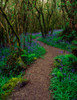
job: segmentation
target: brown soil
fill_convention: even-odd
[[[61,54],[64,54],[69,53],[65,51],[54,47],[51,47],[41,42],[37,41],[39,44],[45,48],[47,52],[44,59],[40,58],[39,58],[34,62],[35,63],[31,65],[26,71],[26,75],[22,76],[25,78],[29,79],[30,81],[27,85],[22,88],[21,89],[14,92],[12,94],[11,98],[9,100],[53,100],[52,98],[54,97],[52,96],[51,95],[51,99],[50,98],[50,94],[48,89],[50,84],[50,75],[49,75],[52,70],[53,66],[54,57]],[[63,53],[60,52],[64,51],[63,52]]]

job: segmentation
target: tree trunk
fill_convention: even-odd
[[[7,17],[7,16],[4,11],[3,11],[1,7],[0,8],[0,9],[4,17],[7,21],[7,22],[11,28],[17,39],[18,45],[19,47],[20,45],[20,40],[18,35],[14,29],[13,28],[10,22]]]

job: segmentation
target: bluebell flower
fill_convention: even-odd
[[[62,70],[62,66],[61,68],[58,69]]]
[[[72,72],[76,71],[74,70],[76,69],[72,69]]]
[[[66,73],[63,74],[66,75]]]
[[[61,65],[62,66],[63,66],[62,62]],[[62,61],[62,60],[61,59],[61,61]]]
[[[2,56],[2,59],[6,58],[4,57],[6,56]]]
[[[63,53],[63,51],[60,51],[60,53]]]

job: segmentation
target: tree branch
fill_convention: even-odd
[[[0,9],[4,17],[7,21],[7,22],[11,28],[16,37],[18,41],[20,47],[20,41],[19,37],[13,28],[10,22],[7,17],[7,16],[4,11],[3,11],[1,7],[0,8]]]

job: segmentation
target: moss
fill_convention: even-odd
[[[37,57],[34,57],[33,60],[37,60]]]
[[[27,84],[28,80],[27,79],[17,78],[13,78],[9,80],[8,79],[7,83],[2,86],[3,91],[4,90],[3,94],[1,94],[1,96],[2,100],[7,97],[9,96],[7,95],[10,95],[13,90],[19,83],[26,82]]]
[[[7,90],[9,91],[4,91],[1,95],[1,99],[3,100],[7,100],[7,96],[11,95],[12,90]]]

